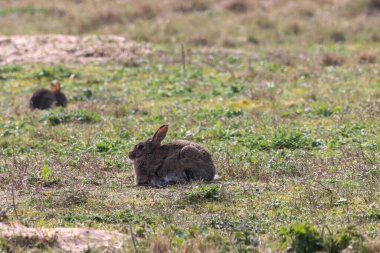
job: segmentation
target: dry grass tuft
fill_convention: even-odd
[[[122,22],[122,16],[121,14],[117,9],[113,8],[106,8],[101,10],[98,14],[91,18],[89,24],[87,25],[88,29],[92,29],[94,27],[99,27],[107,25],[110,25]]]
[[[366,244],[366,252],[371,253],[376,253],[380,252],[380,239],[377,239],[377,240],[370,242]]]
[[[210,242],[207,242],[207,240],[203,240],[202,238],[196,238],[194,239],[189,241],[184,244],[179,252],[184,253],[212,253],[217,252],[214,244]]]
[[[199,36],[195,37],[191,39],[190,38],[190,42],[192,45],[199,46],[206,46],[210,43],[207,38],[203,37],[197,37]]]
[[[133,21],[139,19],[150,20],[154,19],[159,16],[162,15],[161,10],[159,7],[153,6],[148,3],[146,3],[142,2],[144,3],[139,4],[134,11],[130,14],[129,15],[129,20]]]
[[[175,1],[175,3],[173,5],[173,10],[176,12],[183,13],[187,13],[204,11],[208,10],[211,8],[210,1],[196,0],[190,0],[188,1]]]
[[[340,56],[333,54],[327,54],[323,57],[322,62],[322,64],[325,66],[341,66],[344,62],[344,58]]]
[[[361,64],[372,64],[376,63],[377,59],[375,54],[366,53],[359,55],[359,60],[357,61]]]
[[[224,0],[226,1],[222,1],[220,5],[223,10],[226,10],[237,13],[243,13],[247,12],[250,8],[248,1],[244,0]]]
[[[167,237],[163,236],[159,236],[152,242],[150,252],[155,253],[164,253],[169,251],[170,243]]]
[[[332,32],[329,36],[332,41],[337,42],[344,42],[346,39],[346,37],[344,33],[343,32],[335,31],[336,32]]]

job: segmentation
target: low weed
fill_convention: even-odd
[[[321,232],[317,229],[309,224],[298,223],[287,227],[283,227],[279,230],[283,248],[289,246],[291,252],[301,253],[312,252],[318,252],[322,250],[331,253],[338,253],[350,246],[361,253],[365,248],[363,243],[364,237],[359,233],[354,225],[349,225],[345,228],[341,228],[334,234],[325,226]]]
[[[317,229],[312,226],[308,224],[303,224],[301,223],[281,228],[279,232],[281,239],[282,247],[285,248],[290,244],[290,251],[298,253],[310,253],[319,251],[323,249],[323,242],[320,234]]]
[[[224,212],[219,212],[219,213],[211,215],[208,219],[206,223],[208,227],[209,226],[218,229],[230,229],[234,227],[237,223],[229,218]]]
[[[40,120],[49,122],[53,126],[65,123],[70,123],[72,122],[84,124],[85,123],[96,123],[100,121],[101,117],[95,112],[88,111],[83,109],[84,110],[70,111],[65,109],[59,108],[60,109],[50,110],[43,114]]]
[[[69,101],[85,101],[89,100],[93,98],[93,92],[91,88],[82,88],[84,89],[76,90],[75,92],[76,94],[70,97],[69,96]]]
[[[22,121],[17,121],[11,120],[13,121],[9,121],[1,122],[0,120],[0,130],[3,130],[0,132],[2,137],[9,136],[20,135],[27,132],[32,130],[33,128],[32,124],[28,123],[30,122]]]
[[[2,17],[10,15],[22,15],[26,14],[35,15],[40,13],[44,13],[47,11],[44,9],[40,8],[36,8],[32,6],[23,6],[25,7],[20,7],[8,8],[0,9],[0,17]]]
[[[221,198],[220,193],[220,187],[214,184],[210,184],[208,185],[198,186],[198,185],[193,187],[190,192],[187,193],[187,200],[191,203],[196,203],[204,201],[209,201],[218,200]]]
[[[359,252],[364,250],[363,245],[364,237],[359,233],[354,225],[349,225],[345,228],[340,229],[333,235],[326,235],[324,239],[323,238],[325,250],[326,249],[328,253],[338,253],[345,249],[346,249],[350,244],[353,249],[360,251]]]
[[[3,65],[5,66],[0,66],[0,74],[5,74],[9,73],[18,72],[22,70],[23,69],[22,66],[16,65]],[[1,13],[0,15],[1,17]]]
[[[235,109],[227,107],[219,107],[210,110],[204,109],[203,108],[196,112],[196,114],[195,114],[197,119],[208,118],[212,120],[217,120],[228,119],[238,117],[243,115],[245,113],[240,109]]]
[[[51,169],[47,166],[43,166],[40,171],[38,175],[33,174],[29,175],[28,179],[27,180],[29,184],[34,185],[41,185],[45,187],[51,186],[57,184],[58,184],[62,181],[61,180],[58,176],[54,175]]]
[[[129,209],[125,209],[120,211],[111,213],[106,215],[92,214],[70,214],[66,215],[63,217],[63,221],[69,223],[80,224],[92,222],[100,223],[115,224],[135,222],[139,222],[143,221],[142,214],[138,213],[134,213]]]
[[[274,132],[274,133],[271,137],[269,143],[270,147],[274,149],[281,149],[286,148],[288,149],[307,148],[311,146],[312,140],[308,135],[296,129],[290,130],[283,128],[281,128]]]
[[[338,113],[343,110],[343,108],[339,106],[333,107],[329,107],[324,103],[315,103],[317,104],[313,104],[310,113],[316,116],[324,117],[328,117],[334,114],[334,113]]]
[[[55,66],[39,69],[40,70],[35,70],[31,75],[32,78],[39,79],[46,78],[49,80],[53,80],[55,79],[60,80],[71,77],[75,77],[79,75],[78,74],[68,67],[63,65],[53,65]]]

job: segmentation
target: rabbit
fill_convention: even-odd
[[[135,173],[136,185],[164,186],[168,184],[184,183],[193,180],[212,181],[215,175],[215,167],[210,154],[207,150],[194,142],[183,140],[175,140],[170,143],[161,145],[162,140],[165,138],[168,130],[168,125],[162,125],[157,131],[151,139],[138,143],[128,155],[133,162]]]
[[[54,80],[51,84],[51,88],[50,90],[46,89],[40,89],[34,92],[31,98],[30,97],[29,105],[31,109],[39,109],[43,110],[58,106],[66,107],[67,105],[67,99],[65,95],[61,92],[60,87],[60,83],[56,80]]]

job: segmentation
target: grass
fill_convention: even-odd
[[[185,251],[188,247],[213,248],[219,251],[261,249],[271,248],[280,250],[282,246],[280,227],[290,228],[302,223],[310,224],[320,232],[326,225],[334,234],[352,223],[369,246],[376,236],[379,208],[378,181],[380,176],[379,163],[379,119],[376,107],[379,85],[373,70],[374,65],[362,64],[360,73],[355,62],[332,68],[310,64],[287,67],[267,85],[260,86],[267,74],[278,71],[264,52],[259,60],[252,63],[260,70],[254,80],[245,77],[245,61],[239,55],[231,62],[229,57],[208,64],[205,60],[199,65],[188,64],[186,74],[178,64],[147,63],[136,67],[104,65],[13,66],[2,72],[1,110],[7,112],[0,118],[0,161],[2,205],[11,207],[10,186],[15,186],[18,214],[26,224],[38,226],[43,221],[44,226],[89,226],[98,228],[123,230],[124,224],[131,224],[138,235],[139,248],[144,251],[160,246],[175,251]],[[202,144],[212,152],[221,179],[210,185],[195,184],[155,189],[134,186],[133,171],[125,156],[137,141],[150,137],[161,123],[170,123],[169,139],[188,139]],[[49,73],[79,73],[74,76],[67,74],[60,76],[63,90],[69,98],[69,108],[30,112],[26,105],[32,89],[49,85],[51,76],[35,76],[40,69],[60,70]],[[219,69],[226,61],[233,68],[234,76]],[[158,238],[164,238],[165,245],[156,245]],[[202,239],[202,246],[195,243],[196,239]],[[14,212],[9,212],[10,219],[15,219]],[[312,73],[305,80],[304,73]],[[337,95],[334,101],[330,91]],[[353,55],[362,53],[354,50]],[[291,241],[285,240],[290,247]]]
[[[380,181],[380,87],[377,32],[379,21],[374,1],[345,2],[338,6],[329,1],[319,4],[304,0],[293,6],[284,1],[270,1],[269,7],[257,1],[166,1],[160,5],[143,1],[130,1],[129,5],[110,0],[107,8],[93,8],[94,0],[56,2],[24,0],[16,2],[6,0],[0,11],[2,34],[27,33],[117,33],[134,40],[151,42],[154,49],[151,57],[136,64],[33,64],[0,66],[0,204],[12,223],[19,219],[23,224],[38,227],[86,227],[120,231],[136,238],[138,250],[144,252],[282,252],[288,249],[298,252],[312,251],[337,252],[350,246],[361,252],[379,252]],[[126,156],[138,141],[149,138],[164,122],[170,125],[166,142],[176,139],[192,140],[206,147],[212,154],[220,178],[210,184],[196,183],[158,188],[135,187],[133,168]],[[36,88],[48,87],[52,79],[59,79],[69,102],[68,108],[46,111],[28,110],[28,99]],[[40,247],[40,241],[7,240],[0,237],[0,250]],[[185,44],[186,66],[181,63],[180,43]],[[126,251],[134,250],[132,239],[125,246]],[[17,215],[14,210],[12,191],[14,192]]]

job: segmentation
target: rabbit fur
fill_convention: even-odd
[[[67,105],[67,99],[65,95],[61,92],[60,88],[60,84],[58,81],[54,80],[51,84],[51,90],[45,89],[40,89],[34,92],[31,98],[30,97],[29,105],[31,109],[40,109],[42,110],[47,109],[58,106],[66,107]]]
[[[168,125],[162,125],[157,131],[152,138],[137,144],[128,156],[133,161],[136,179],[136,183],[139,185],[164,186],[168,184],[182,183],[193,180],[211,181],[215,175],[215,167],[210,154],[207,150],[194,142],[183,140],[176,140],[166,144],[161,145],[162,140],[164,139],[168,130]]]

